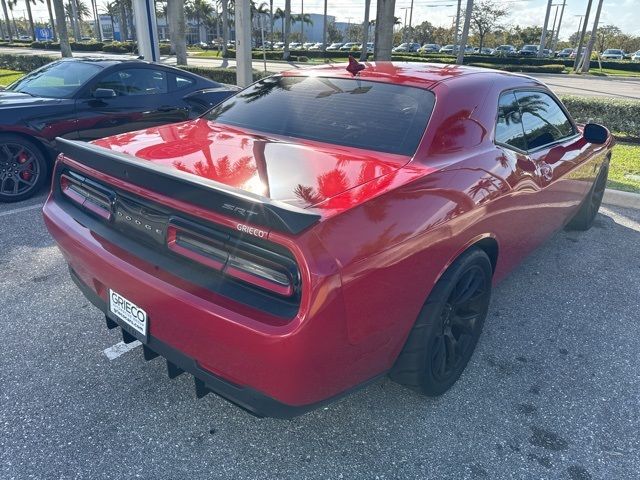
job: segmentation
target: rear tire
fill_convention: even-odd
[[[608,174],[608,164],[604,164],[601,169],[589,192],[583,201],[578,211],[566,226],[566,229],[571,230],[585,231],[591,228],[593,224],[601,204],[606,186]]]
[[[49,164],[45,155],[35,143],[18,135],[10,134],[1,134],[0,139],[0,202],[16,202],[24,200],[32,196],[40,190],[48,178]]]
[[[423,307],[390,374],[391,379],[429,396],[435,396],[443,394],[458,380],[472,355],[480,335],[487,314],[491,292],[492,266],[490,260],[485,252],[478,248],[473,247],[461,255],[447,270],[436,284]]]

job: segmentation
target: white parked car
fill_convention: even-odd
[[[313,44],[310,48],[309,46],[309,50],[317,51],[318,50],[322,50],[323,43],[321,42],[320,42]]]
[[[338,49],[341,51],[351,51],[355,48],[354,47],[358,48],[362,47],[360,46],[362,45],[356,42],[347,42]]]
[[[326,50],[331,51],[336,51],[340,49],[343,45],[343,43],[337,42],[336,43],[332,43],[332,44],[328,46]]]
[[[617,49],[606,49],[600,57],[604,60],[623,60],[625,56],[625,52],[623,50]]]
[[[631,58],[632,61],[639,61],[640,63],[640,50],[639,50],[633,54]]]
[[[292,50],[298,50],[302,48],[302,44],[299,42],[293,42],[289,44],[289,49]]]

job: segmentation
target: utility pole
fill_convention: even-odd
[[[406,42],[407,24],[407,9],[408,11],[409,7],[404,7],[400,9],[403,10],[404,10],[404,20],[402,38],[402,42]]]
[[[411,0],[410,8],[409,21],[409,27],[411,30],[412,26],[412,18],[413,10],[414,0]]]
[[[461,11],[461,4],[462,0],[458,0],[457,7],[457,12],[456,17],[455,28],[454,41],[453,40],[454,46],[459,46],[459,27]]]
[[[465,50],[468,37],[469,30],[473,7],[473,0],[467,0],[467,4],[466,8],[465,17],[460,43],[457,54],[457,58],[456,62],[459,66],[463,64]]]
[[[326,53],[327,39],[327,14],[328,0],[324,0],[324,5],[323,26],[323,40],[322,51]]]
[[[602,6],[603,4],[603,0],[599,0],[596,12],[593,26],[591,36],[588,43],[585,53],[582,60],[582,73],[588,73],[590,67],[591,53],[593,49],[595,42]]]
[[[549,40],[549,44],[551,48],[552,47],[555,35],[555,31],[557,18],[558,12],[558,6],[561,4],[554,4],[551,6],[556,6],[555,11],[552,29],[551,30],[551,36]]]
[[[548,0],[544,23],[543,28],[541,35],[540,43],[537,55],[538,59],[542,57],[544,52],[543,51],[545,47],[546,43],[546,37],[549,20],[551,7],[552,5],[552,0]]]
[[[241,87],[245,87],[251,84],[253,80],[252,75],[251,29],[250,0],[237,0],[235,4],[236,47],[236,64],[237,84]]]
[[[579,39],[582,23],[584,16],[585,15],[575,15],[576,17],[580,17],[579,24],[578,28],[576,32],[577,33],[576,44],[575,48],[577,51],[577,44],[579,41]]]
[[[582,23],[582,28],[579,40],[578,46],[574,63],[574,71],[577,71],[578,67],[581,57],[581,52],[583,44],[587,26],[589,19],[590,11],[592,3],[592,0],[588,0],[587,7],[584,19]]]
[[[304,0],[301,0],[301,13],[300,17],[301,29],[301,42],[299,43],[304,43]]]
[[[360,61],[366,61],[367,57],[368,48],[369,28],[369,22],[370,6],[371,0],[365,0],[365,9],[363,25],[363,39],[360,58]]]
[[[559,39],[559,35],[563,17],[564,10],[566,5],[566,0],[563,0],[563,2],[562,6],[559,20],[556,33],[554,39],[554,41],[552,46],[552,50],[555,51],[557,47],[557,44]]]

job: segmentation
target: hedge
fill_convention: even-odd
[[[499,70],[511,72],[538,73],[552,73],[559,74],[565,72],[565,66],[553,64],[547,65],[495,65],[484,63],[470,63],[467,65],[477,67],[498,69]]]
[[[104,43],[100,42],[70,42],[70,44],[72,51],[92,51],[97,52],[103,50]],[[36,41],[31,43],[31,48],[36,49],[56,50],[60,50],[60,42],[53,42],[49,41],[45,42]]]
[[[575,120],[580,123],[584,123],[591,121],[602,124],[615,134],[640,139],[640,100],[628,100],[603,97],[591,97],[561,96],[560,98]]]
[[[29,72],[50,63],[56,59],[45,55],[28,55],[6,54],[0,54],[0,68],[24,72]]]
[[[181,69],[212,80],[221,83],[231,84],[236,85],[236,68],[212,68],[193,66],[177,66]],[[273,73],[253,70],[253,77],[254,81],[271,75]]]

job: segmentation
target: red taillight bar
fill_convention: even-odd
[[[111,201],[108,196],[91,187],[82,181],[65,174],[60,175],[60,187],[62,192],[66,197],[95,214],[106,220],[110,220],[112,215],[111,208]]]
[[[293,282],[284,267],[280,268],[268,260],[238,249],[216,239],[212,239],[200,234],[170,223],[167,229],[167,246],[172,251],[215,270],[220,271],[237,279],[283,296],[291,296],[294,292]],[[230,248],[234,249],[233,254],[228,253]]]

